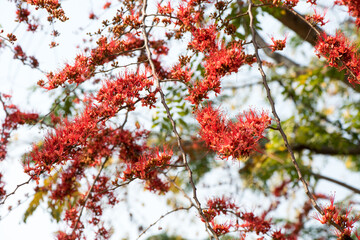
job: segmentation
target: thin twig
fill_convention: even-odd
[[[15,189],[10,193],[6,195],[5,196],[2,202],[0,202],[0,205],[3,205],[9,196],[14,195],[16,192],[21,186],[29,184],[32,179],[31,176],[27,181],[17,185]]]
[[[305,170],[305,172],[317,179],[321,179],[326,180],[333,183],[337,184],[354,192],[355,193],[360,194],[360,189],[358,189],[341,181],[337,180],[333,178],[322,175],[318,173],[313,172],[309,170]],[[286,163],[284,161],[284,160],[277,156],[271,153],[264,152],[260,152],[265,155],[269,158],[273,159],[282,164]]]
[[[73,229],[71,235],[74,233],[77,228],[84,209],[87,202],[97,181],[98,180],[101,173],[106,163],[110,158],[111,157],[106,157],[106,158],[100,167],[100,168],[97,175],[96,176],[83,202],[81,209],[79,213],[79,215],[76,221]]]
[[[160,220],[173,213],[181,210],[189,210],[195,205],[192,205],[186,208],[182,207],[176,208],[170,211],[159,217],[156,221],[151,224],[143,231],[141,233],[138,237],[137,239],[138,239],[143,235],[152,227],[157,224]]]

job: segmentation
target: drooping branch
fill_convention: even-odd
[[[95,185],[98,180],[103,169],[105,165],[109,159],[109,157],[107,157],[101,165],[95,178],[83,201],[83,203],[80,211],[71,234],[71,235],[75,232],[78,227],[83,211],[90,196],[93,190]]]
[[[287,136],[282,128],[281,121],[277,113],[274,101],[272,97],[270,89],[267,82],[267,78],[262,66],[262,62],[259,53],[259,47],[256,41],[255,35],[256,35],[254,24],[254,17],[252,13],[253,4],[252,0],[248,0],[248,9],[250,21],[250,27],[252,35],[252,42],[255,50],[255,54],[257,61],[258,65],[258,69],[262,77],[264,86],[266,90],[267,96],[270,103],[273,115],[274,115],[278,130],[282,137],[285,145],[291,157],[291,160],[297,172],[299,179],[302,183],[306,194],[309,198],[313,206],[321,215],[325,214],[324,212],[317,203],[312,193],[310,192],[308,184],[304,178],[296,159],[293,151],[288,141]],[[343,228],[334,222],[332,220],[330,223],[337,229],[343,233]]]
[[[179,207],[172,210],[160,216],[156,221],[151,224],[144,230],[140,233],[137,239],[141,239],[139,238],[144,235],[149,229],[155,225],[162,219],[171,214],[175,212],[184,210],[187,211],[189,210],[194,206],[192,205],[188,207]]]
[[[352,191],[355,193],[360,194],[360,189],[358,189],[350,185],[343,182],[326,176],[316,173],[310,171],[309,174],[313,176],[317,179],[321,179],[326,180],[339,185]]]
[[[9,196],[10,197],[12,195],[14,195],[19,188],[25,185],[29,184],[32,179],[33,178],[29,178],[27,181],[17,185],[15,189],[10,193],[6,195],[5,195],[4,199],[0,202],[0,205],[3,205]]]
[[[193,174],[191,169],[188,163],[186,154],[183,148],[181,138],[177,130],[176,124],[172,116],[169,108],[166,102],[165,95],[162,90],[159,79],[157,74],[155,65],[152,59],[152,54],[150,50],[148,36],[146,30],[146,26],[145,21],[147,16],[146,14],[147,4],[147,0],[143,0],[142,13],[141,21],[142,23],[142,33],[144,40],[144,44],[147,56],[151,69],[154,81],[155,81],[155,85],[159,91],[161,98],[161,102],[166,111],[168,119],[171,121],[172,129],[177,139],[178,146],[180,150],[182,157],[183,162],[188,173],[189,180],[193,191],[193,198],[196,204],[196,207],[200,216],[204,219],[206,228],[210,231],[215,239],[219,240],[218,236],[212,228],[204,214],[202,209],[201,204],[197,196],[197,190],[192,176]]]

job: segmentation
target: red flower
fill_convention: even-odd
[[[196,51],[203,52],[209,52],[214,51],[216,47],[216,43],[215,41],[217,32],[216,31],[216,26],[212,25],[208,28],[201,28],[203,29],[198,28],[194,30],[192,34],[193,36],[193,40],[188,44],[188,48]]]
[[[337,32],[338,33],[334,36],[325,35],[319,38],[319,40],[315,48],[318,54],[316,55],[325,57],[327,60],[329,65],[336,68],[340,71],[346,69],[347,74],[349,74],[349,82],[353,84],[360,84],[360,65],[358,64],[360,60],[358,56],[356,47],[341,33]]]
[[[223,47],[219,50],[215,48],[213,51],[209,51],[206,56],[205,71],[205,79],[201,81],[195,83],[193,88],[189,89],[190,95],[186,98],[193,104],[198,105],[202,100],[207,98],[209,92],[213,91],[218,94],[220,91],[220,79],[227,74],[233,73],[238,71],[239,67],[243,65],[246,60],[246,56],[243,51],[241,43],[236,42],[229,45],[229,47]]]
[[[287,36],[285,36],[285,38],[281,40],[279,39],[280,40],[275,40],[274,37],[271,37],[271,39],[273,43],[274,44],[270,45],[271,50],[272,48],[272,52],[273,52],[277,50],[283,50],[285,48],[286,44]]]
[[[348,7],[348,11],[352,16],[356,18],[356,23],[357,27],[360,27],[360,0],[336,0],[335,3],[336,4],[340,5],[344,5]]]
[[[271,122],[271,119],[267,113],[263,112],[259,115],[252,110],[249,111],[237,116],[237,123],[229,120],[217,109],[215,110],[210,106],[197,111],[197,119],[200,124],[200,129],[199,133],[201,137],[212,150],[219,153],[221,157],[226,159],[230,157],[237,158],[243,156],[249,156],[252,151],[256,149],[257,142],[263,137],[263,132]]]

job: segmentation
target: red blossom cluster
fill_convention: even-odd
[[[51,72],[47,75],[49,85],[45,86],[45,81],[41,80],[37,83],[41,86],[49,90],[54,89],[62,85],[66,82],[79,84],[91,78],[94,74],[96,67],[104,64],[115,59],[120,55],[125,55],[125,56],[129,54],[129,50],[141,47],[144,42],[138,38],[130,37],[126,40],[115,40],[113,39],[109,40],[105,37],[101,37],[97,42],[98,46],[91,51],[91,55],[87,57],[83,55],[78,55],[75,59],[75,63],[72,65],[68,64],[59,72],[55,74]]]
[[[272,237],[272,239],[281,240],[294,240],[297,238],[290,235],[283,234],[281,230],[272,230],[273,224],[270,220],[266,220],[266,218],[268,211],[265,211],[261,216],[257,216],[252,212],[241,211],[239,207],[228,198],[224,197],[216,197],[212,199],[209,199],[207,203],[207,208],[203,210],[203,212],[207,222],[209,222],[211,226],[215,233],[219,236],[223,235],[231,231],[234,232],[239,232],[241,239],[245,240],[248,233],[254,233],[259,236],[263,236],[267,235]],[[215,218],[220,215],[230,217],[230,220],[228,220],[223,223],[218,223]],[[206,221],[203,218],[202,221]]]
[[[115,116],[118,111],[125,108],[129,110],[135,109],[134,105],[138,102],[142,102],[144,106],[152,107],[155,101],[156,90],[151,92],[152,81],[146,78],[146,74],[125,74],[124,76],[120,76],[114,81],[106,81],[93,100],[97,103],[90,102],[81,116],[77,117],[72,121],[64,119],[62,124],[56,127],[54,132],[48,134],[41,146],[34,145],[32,150],[29,154],[28,159],[28,163],[32,162],[34,166],[29,165],[25,168],[25,172],[29,173],[34,179],[38,179],[39,175],[45,172],[50,173],[55,164],[65,164],[68,160],[81,158],[83,153],[82,150],[86,149],[91,141],[88,140],[100,138],[102,131],[106,131],[105,124],[100,124],[101,122]],[[143,90],[147,90],[148,94],[143,97],[139,94]],[[107,139],[110,144],[112,142]]]
[[[259,0],[265,4],[272,4],[276,6],[283,5],[286,7],[291,8],[295,7],[299,2],[299,0]]]
[[[342,33],[338,32],[335,36],[325,35],[319,38],[317,45],[315,47],[318,56],[322,56],[326,58],[329,65],[336,68],[341,71],[345,69],[349,77],[348,79],[350,83],[355,84],[360,84],[360,71],[359,58],[356,46],[351,43]]]
[[[36,22],[30,21],[29,17],[30,13],[30,11],[26,9],[21,8],[21,5],[18,10],[16,12],[16,18],[18,22],[24,22],[28,24],[28,28],[27,31],[35,32],[37,29],[39,25]]]
[[[329,22],[330,21],[325,21],[325,18],[324,20],[326,13],[325,11],[321,16],[316,10],[315,8],[314,10],[314,14],[312,15],[308,15],[304,18],[306,18],[306,20],[315,25],[320,24],[318,25],[323,26]]]
[[[177,22],[176,20],[175,24],[179,26],[180,26],[181,31],[190,31],[194,30],[195,26],[199,24],[203,18],[204,12],[203,14],[203,9],[201,8],[201,4],[214,2],[211,0],[184,0],[186,1],[182,1],[176,13]]]
[[[37,59],[33,56],[27,56],[26,54],[21,47],[21,46],[18,45],[14,47],[14,59],[18,59],[24,63],[24,64],[29,65],[33,68],[37,68],[39,65],[39,63]]]
[[[209,26],[211,27],[205,28],[198,28],[193,31],[192,36],[193,34],[193,39],[188,45],[188,49],[201,52],[213,52],[216,48],[216,33],[217,35],[216,26],[214,25]]]
[[[39,115],[35,113],[25,113],[20,111],[17,106],[13,105],[14,104],[9,103],[11,96],[6,94],[1,94],[0,96],[0,100],[4,109],[6,116],[1,126],[2,127],[1,132],[0,157],[0,161],[4,160],[6,156],[7,150],[6,152],[7,143],[8,145],[10,135],[12,131],[17,129],[19,125],[30,124],[31,124],[38,119]]]
[[[3,161],[5,159],[7,152],[7,147],[12,130],[13,131],[17,129],[19,125],[30,124],[37,120],[39,116],[35,113],[25,113],[20,111],[17,106],[10,103],[11,96],[6,94],[0,94],[0,101],[6,116],[1,126],[0,139],[0,161]],[[3,175],[0,172],[0,200],[5,196],[6,192],[4,188],[6,184],[2,180]]]
[[[28,18],[29,14],[30,16],[30,11],[29,11],[26,9],[19,8],[16,12],[17,17],[16,15],[16,17],[19,22],[24,22],[22,21],[28,22],[29,19]]]
[[[49,21],[53,21],[53,18],[59,19],[59,20],[64,22],[65,21],[69,19],[65,16],[64,10],[61,7],[61,5],[58,0],[26,0],[26,3],[32,5],[36,6],[36,9],[41,8],[46,9],[50,16],[48,18]]]
[[[214,48],[211,52],[211,47],[205,56],[206,61],[205,66],[205,78],[201,81],[195,82],[194,86],[189,89],[189,95],[187,98],[191,103],[197,105],[204,100],[208,98],[208,93],[213,90],[216,94],[220,94],[220,86],[221,82],[220,79],[224,76],[238,71],[239,67],[243,65],[246,61],[247,55],[243,51],[242,44],[238,42],[234,42],[226,47],[222,46],[220,49]]]
[[[344,5],[348,7],[348,11],[350,14],[352,16],[356,18],[356,22],[355,22],[358,28],[360,27],[360,0],[336,0],[335,3],[336,4],[340,5]]]
[[[237,116],[237,123],[226,119],[225,115],[218,109],[213,109],[211,105],[201,109],[196,112],[196,116],[197,120],[200,124],[200,129],[199,133],[201,137],[211,149],[220,154],[221,157],[226,159],[230,157],[234,158],[238,158],[242,156],[249,156],[252,151],[256,150],[256,147],[259,140],[263,138],[264,130],[271,124],[271,119],[267,113],[263,112],[260,114],[255,113],[255,111],[251,110]]]
[[[105,156],[109,157],[113,152],[117,152],[120,158],[119,160],[127,166],[121,177],[124,181],[136,178],[145,180],[146,184],[146,188],[152,191],[162,193],[168,191],[168,184],[162,181],[158,176],[161,171],[167,168],[172,154],[172,150],[160,152],[158,149],[151,149],[144,143],[149,133],[146,131],[138,131],[132,132],[120,129],[103,131],[102,137],[96,136],[87,146],[83,151],[80,158],[69,165],[66,171],[61,173],[61,181],[58,182],[55,187],[48,189],[51,193],[50,198],[55,201],[62,200],[66,197],[71,195],[74,191],[78,191],[77,186],[78,181],[84,176],[84,166],[101,165],[100,161],[94,164],[94,159],[102,158]],[[107,199],[107,204],[111,206],[115,205],[118,201],[113,191],[108,191],[111,187],[117,184],[117,180],[112,182],[108,176],[93,176],[95,183],[88,191],[81,195],[80,199],[75,206],[67,210],[64,218],[72,230],[70,234],[63,232],[59,232],[58,239],[79,239],[83,233],[84,223],[80,221],[79,214],[79,208],[84,207],[92,212],[92,218],[88,222],[98,228],[100,222],[100,218],[103,212],[103,206],[104,198]],[[100,226],[97,233],[101,239],[106,239],[110,236],[108,230]]]
[[[159,177],[159,170],[163,170],[163,169],[168,167],[172,156],[172,151],[165,151],[161,152],[157,149],[153,152],[146,152],[135,161],[129,162],[127,165],[127,169],[122,173],[124,174],[122,178],[124,180],[128,180],[136,178],[141,179],[146,181],[146,189],[156,192],[156,191],[160,192],[167,192],[169,188],[169,184],[162,181]]]
[[[174,10],[171,6],[171,2],[169,0],[167,4],[167,5],[162,6],[159,2],[157,8],[158,9],[158,13],[162,15],[167,15],[171,16],[171,14],[172,14]]]
[[[0,175],[0,200],[2,200],[2,199],[6,194],[5,186],[5,182],[3,182],[2,178],[3,176],[1,172]]]
[[[354,224],[360,219],[360,215],[355,216],[350,218],[349,214],[351,210],[346,210],[345,214],[343,213],[341,208],[340,208],[334,204],[335,197],[331,195],[330,200],[330,204],[326,206],[322,207],[322,209],[324,213],[324,215],[322,215],[318,214],[315,218],[323,224],[329,224],[333,222],[339,226],[343,231],[336,230],[336,234],[339,240],[340,239],[351,239],[350,237],[355,230],[354,228]]]
[[[269,46],[272,49],[272,53],[273,52],[277,50],[281,51],[282,50],[285,48],[286,44],[287,36],[283,39],[275,40],[274,37],[271,37],[271,39],[273,43],[273,44]]]
[[[191,79],[191,74],[190,69],[186,67],[184,70],[181,66],[181,64],[176,64],[171,70],[170,75],[172,79],[176,79],[181,81],[185,83],[189,82]]]

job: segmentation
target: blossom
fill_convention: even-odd
[[[356,18],[356,22],[357,27],[360,27],[360,0],[336,0],[335,3],[336,4],[340,5],[344,5],[348,7],[348,11],[351,15],[352,16]]]
[[[0,173],[0,199],[1,201],[4,196],[5,198],[6,192],[5,188],[5,184],[2,180],[2,176],[3,177],[2,173]]]
[[[201,81],[196,82],[193,87],[189,89],[189,96],[186,98],[193,104],[198,105],[202,100],[207,98],[209,92],[213,91],[218,94],[220,91],[220,79],[227,74],[233,73],[238,71],[239,67],[245,63],[246,57],[243,51],[241,43],[235,42],[226,47],[222,47],[220,50],[215,49],[212,51],[207,52],[206,58],[205,69],[205,78]]]
[[[306,20],[309,21],[314,24],[320,24],[320,26],[324,26],[325,24],[329,22],[330,21],[325,21],[324,18],[326,14],[326,12],[323,13],[323,15],[320,15],[314,8],[314,14],[309,16],[306,16]]]
[[[19,22],[24,22],[22,21],[28,22],[28,17],[30,14],[30,12],[26,9],[19,8],[16,12],[17,17],[16,15],[16,17]]]
[[[355,84],[360,84],[360,65],[358,64],[360,60],[355,45],[351,44],[349,40],[341,33],[337,32],[335,36],[324,35],[320,37],[316,46],[315,47],[318,56],[322,56],[325,57],[329,65],[336,68],[341,71],[345,69],[349,77],[348,79],[350,83]]]
[[[272,53],[273,52],[277,50],[283,50],[285,48],[286,44],[287,36],[285,36],[285,38],[281,40],[282,39],[276,40],[275,41],[274,37],[271,37],[271,39],[273,43],[270,47],[272,49]]]
[[[117,58],[118,56],[122,55],[126,56],[130,54],[129,51],[131,49],[141,47],[144,41],[137,39],[139,38],[131,37],[125,40],[119,40],[109,39],[105,37],[101,37],[97,42],[98,46],[91,50],[90,56],[86,56],[82,54],[76,56],[74,64],[66,64],[64,68],[60,71],[56,73],[51,72],[47,74],[48,84],[46,87],[43,80],[40,81],[39,84],[46,89],[51,90],[63,85],[67,82],[70,84],[75,83],[80,84],[94,76],[94,73],[97,67],[102,65]]]
[[[334,202],[335,196],[331,196],[330,199],[330,204],[326,206],[321,207],[322,210],[324,214],[322,215],[318,214],[315,218],[323,224],[328,224],[332,222],[333,222],[339,226],[342,230],[341,232],[338,228],[335,233],[338,237],[338,239],[347,239],[350,237],[354,230],[354,224],[360,219],[360,215],[350,218],[349,213],[350,215],[350,211],[351,210],[347,209],[344,215],[342,212],[342,209],[335,205]]]
[[[203,52],[207,52],[214,51],[216,47],[216,43],[215,41],[217,32],[216,31],[216,26],[214,25],[209,26],[211,27],[205,28],[198,28],[194,30],[193,31],[192,36],[193,34],[193,40],[188,44],[188,48],[196,51]]]
[[[129,179],[138,178],[146,181],[146,189],[156,192],[156,191],[161,192],[166,192],[169,188],[169,184],[161,180],[158,175],[159,174],[159,170],[167,168],[170,162],[173,153],[172,150],[168,151],[165,149],[161,152],[157,149],[155,149],[151,152],[144,152],[136,161],[132,161],[127,163],[127,169],[122,173],[124,174],[122,178],[125,180]]]
[[[254,110],[250,110],[237,116],[237,121],[235,122],[226,119],[225,115],[221,113],[219,109],[213,109],[211,105],[210,106],[201,109],[196,112],[196,116],[197,120],[200,124],[200,129],[199,133],[201,137],[211,149],[220,154],[221,157],[226,159],[230,157],[237,158],[244,156],[249,156],[252,151],[256,149],[257,142],[263,137],[263,132],[271,122],[271,119],[265,111],[258,115]]]
[[[38,8],[42,8],[46,10],[49,14],[50,15],[48,19],[50,21],[52,21],[53,18],[56,18],[63,22],[69,19],[65,16],[64,10],[61,7],[61,5],[58,0],[26,0],[27,4],[33,5],[37,7]]]
[[[17,106],[14,105],[9,102],[11,97],[10,95],[2,94],[1,93],[0,97],[6,116],[1,126],[2,128],[0,134],[0,161],[4,160],[6,156],[7,152],[7,144],[8,144],[11,132],[17,129],[19,125],[30,124],[34,123],[38,119],[39,115],[35,113],[25,113],[20,111]]]

